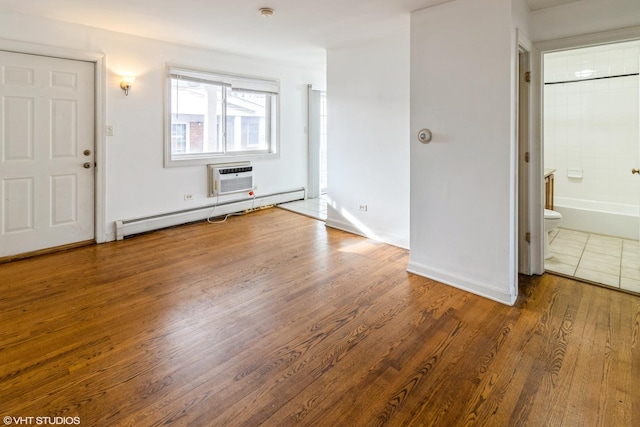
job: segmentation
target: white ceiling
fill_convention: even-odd
[[[268,57],[296,63],[323,64],[325,49],[382,37],[406,30],[410,12],[451,0],[179,0],[0,0],[0,9],[8,10],[145,37],[216,50]],[[581,0],[526,0],[532,10]],[[260,7],[269,7],[275,10],[274,17],[266,18],[259,15]]]

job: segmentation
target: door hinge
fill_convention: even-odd
[[[529,163],[530,161],[530,154],[529,152],[525,152],[524,157],[526,163]]]
[[[529,232],[528,231],[525,235],[525,240],[527,243],[531,243],[531,233]]]
[[[525,82],[529,83],[531,80],[531,73],[532,72],[529,71],[525,72],[524,78]]]

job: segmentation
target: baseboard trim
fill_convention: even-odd
[[[328,227],[337,229],[361,236],[404,249],[409,249],[406,243],[396,236],[391,235],[381,234],[374,232],[367,233],[359,229],[348,222],[336,220],[328,217],[324,224]]]
[[[96,244],[96,240],[87,240],[85,241],[76,242],[64,245],[41,249],[39,250],[2,257],[0,257],[0,264],[6,263],[18,260],[47,254],[54,253],[85,246]]]
[[[464,277],[448,272],[419,263],[410,260],[408,266],[407,271],[414,274],[431,279],[444,284],[475,294],[506,305],[513,306],[516,300],[516,296],[505,291],[490,284]]]
[[[216,217],[232,213],[240,212],[254,208],[258,208],[303,199],[305,198],[305,191],[302,187],[301,189],[292,190],[278,193],[239,200],[220,203],[213,205],[209,205],[191,209],[149,216],[115,221],[116,229],[116,240],[121,240],[128,236],[156,230],[173,226],[204,220],[208,218],[212,215]]]

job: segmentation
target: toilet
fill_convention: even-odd
[[[548,259],[552,257],[549,247],[549,232],[555,229],[558,225],[562,219],[562,215],[558,212],[549,209],[545,209],[544,212],[544,258]]]

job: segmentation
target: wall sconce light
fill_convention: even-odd
[[[123,76],[121,81],[120,86],[125,92],[125,96],[128,96],[129,89],[130,89],[132,85],[135,80],[135,76]]]

